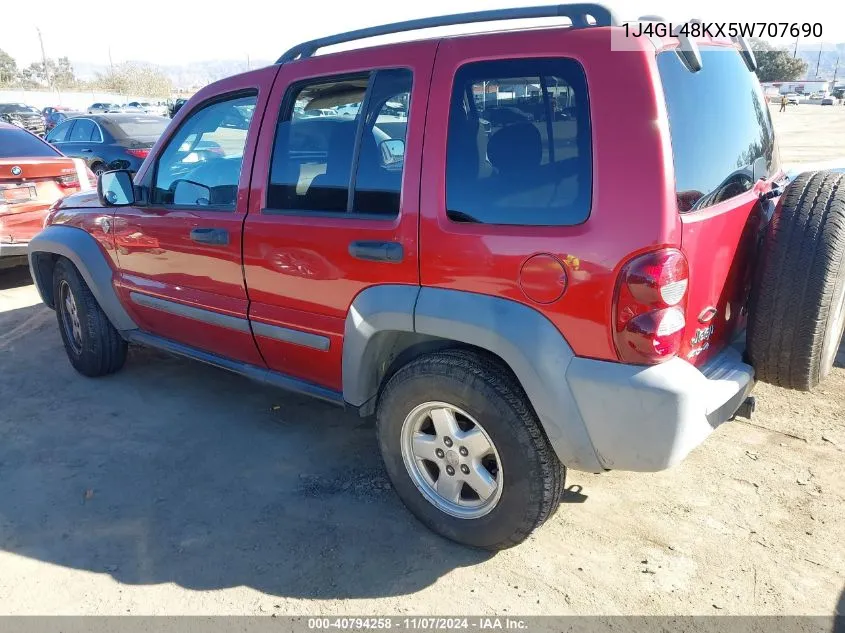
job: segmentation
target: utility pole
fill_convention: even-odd
[[[52,83],[50,75],[49,68],[47,64],[47,60],[42,35],[39,27],[36,27],[40,44],[44,73],[49,89],[52,90]]]
[[[111,50],[110,45],[108,48],[108,52],[110,71],[110,75],[112,75],[112,77],[114,73],[113,64]]]
[[[817,60],[817,66],[815,75],[817,79],[819,75],[820,57],[821,59],[821,57],[823,45],[820,44],[820,48],[819,53]]]
[[[831,85],[831,90],[834,90],[836,86],[836,80],[838,72],[838,68],[840,59],[840,55],[838,52],[834,71],[833,78]]]
[[[798,45],[800,37],[797,37],[796,40],[794,49],[793,58],[796,58],[797,56]]]
[[[251,70],[250,61],[250,57],[248,53],[246,54],[247,70],[247,71]]]

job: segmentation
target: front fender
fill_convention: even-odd
[[[32,277],[45,304],[54,308],[52,293],[52,273],[55,256],[65,257],[72,262],[83,278],[103,311],[117,330],[125,333],[138,327],[125,310],[119,300],[113,284],[113,270],[97,242],[90,234],[80,228],[58,225],[52,225],[45,228],[30,241],[28,248],[28,258]]]

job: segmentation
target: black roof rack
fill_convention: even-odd
[[[510,20],[555,17],[567,17],[571,19],[573,28],[582,28],[593,26],[614,26],[618,24],[612,12],[602,5],[589,3],[551,5],[519,8],[488,10],[418,19],[366,28],[308,41],[297,45],[286,52],[275,62],[280,64],[313,56],[318,49],[330,46],[368,38],[417,30],[474,23]],[[588,22],[588,16],[592,17],[595,22]]]

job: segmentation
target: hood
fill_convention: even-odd
[[[102,208],[96,190],[87,190],[66,196],[56,203],[53,207],[55,210],[77,208]]]

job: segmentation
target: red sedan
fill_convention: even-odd
[[[50,206],[63,196],[96,186],[96,179],[81,160],[67,157],[36,136],[19,127],[0,122],[0,269],[24,263],[29,240],[42,229],[45,217]]]

